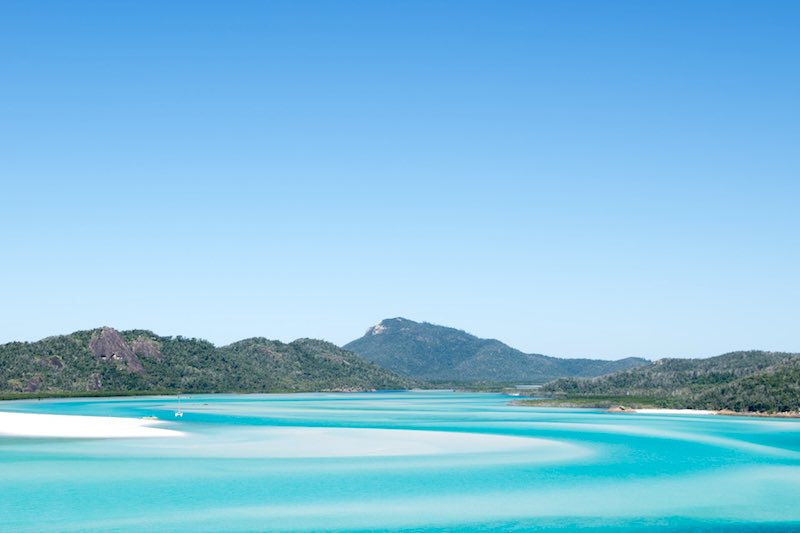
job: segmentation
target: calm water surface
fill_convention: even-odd
[[[133,417],[156,416],[186,436],[143,439],[45,439],[0,437],[0,532],[118,531],[536,531],[541,530],[800,531],[800,421],[707,416],[611,414],[598,411],[512,407],[503,395],[441,392],[406,392],[398,393],[192,396],[183,400],[184,418],[175,419],[176,399],[163,397],[3,402],[0,411]]]

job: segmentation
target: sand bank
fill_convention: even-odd
[[[417,430],[358,428],[250,426],[229,426],[215,432],[202,431],[190,434],[184,439],[164,440],[140,445],[145,449],[151,445],[161,457],[171,456],[221,458],[292,458],[297,459],[320,458],[395,457],[408,456],[473,457],[477,454],[501,455],[505,462],[524,458],[525,462],[547,462],[566,461],[585,456],[591,453],[583,447],[567,442],[538,438],[488,434]]]
[[[355,457],[468,454],[494,452],[519,452],[535,454],[544,461],[560,458],[566,455],[579,454],[583,451],[576,446],[547,439],[471,433],[389,429],[355,428],[338,428],[274,427],[276,428],[244,430],[236,436],[238,442],[225,442],[217,453],[234,452],[238,455],[251,455],[267,457]]]
[[[713,410],[680,409],[671,409],[649,408],[644,408],[642,409],[635,409],[631,411],[640,414],[667,414],[690,415],[714,415],[719,413]]]
[[[148,420],[128,418],[38,414],[10,412],[0,412],[0,436],[33,437],[88,438],[127,438],[150,437],[172,437],[185,435],[182,432],[163,428],[153,427],[164,423],[157,420]]]

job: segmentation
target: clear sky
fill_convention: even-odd
[[[709,356],[737,349],[800,350],[800,2],[754,1],[299,1],[9,1],[0,2],[0,340],[28,340],[104,325],[202,337],[221,345],[251,335],[287,340],[308,335],[344,344],[383,318],[399,316],[449,325],[529,351],[562,356]]]

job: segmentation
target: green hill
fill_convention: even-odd
[[[526,354],[495,339],[482,339],[457,329],[425,323],[420,323],[403,318],[385,319],[368,330],[364,336],[349,343],[343,347],[383,367],[413,378],[448,383],[543,383],[562,376],[595,376],[646,364],[646,359],[630,358],[617,361],[582,359],[563,359],[537,354]]]
[[[255,392],[393,389],[409,388],[413,382],[376,366],[330,343],[308,339],[301,339],[287,344],[260,338],[245,340],[219,348],[204,340],[181,337],[160,337],[149,331],[137,330],[119,332],[111,328],[103,328],[47,338],[36,342],[13,342],[0,346],[0,393],[34,393],[39,394],[129,392],[220,392],[224,391]]]
[[[700,394],[694,402],[695,405],[713,409],[730,409],[736,411],[762,412],[766,411],[779,412],[800,411],[800,355],[779,362],[752,375],[734,380],[728,383],[718,385]]]
[[[641,367],[590,379],[559,379],[544,386],[540,391],[556,398],[616,398],[622,403],[626,397],[655,400],[657,404],[674,407],[706,409],[730,409],[736,411],[790,411],[800,409],[800,355],[796,354],[756,351],[732,352],[707,359],[662,359]]]

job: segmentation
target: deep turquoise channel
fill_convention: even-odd
[[[184,416],[176,419],[177,399],[161,397],[0,402],[0,411],[139,418],[153,415],[165,422],[158,427],[183,432],[182,436],[146,438],[56,438],[0,436],[0,532],[283,531],[643,531],[800,531],[800,421],[699,415],[616,414],[586,409],[547,409],[510,406],[508,395],[443,392],[399,392],[395,393],[190,396],[181,401]]]

